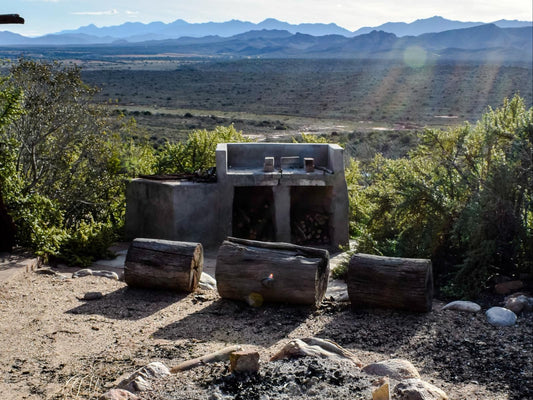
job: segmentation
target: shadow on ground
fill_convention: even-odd
[[[143,289],[124,287],[108,294],[97,300],[87,300],[79,299],[84,303],[66,312],[70,314],[101,315],[113,319],[117,319],[138,320],[150,316],[171,305],[184,299],[188,295],[167,291],[156,291]]]
[[[352,311],[347,304],[343,310],[336,310],[333,318],[317,336],[330,339],[357,354],[358,350],[373,352],[381,355],[380,360],[390,358],[404,358],[410,360],[422,374],[433,371],[446,382],[467,384],[475,381],[497,391],[508,392],[511,399],[533,398],[533,380],[529,355],[533,350],[531,335],[533,328],[533,316],[529,315],[522,315],[519,325],[507,328],[493,327],[487,323],[484,313],[474,314],[440,310],[437,306],[432,312],[420,314],[388,310],[360,310]]]
[[[224,299],[220,299],[199,311],[160,329],[153,334],[153,338],[172,340],[195,338],[199,340],[229,342],[243,344],[250,344],[268,347],[284,338],[306,320],[312,312],[312,308],[272,304],[263,306],[259,308],[253,308],[244,303]]]

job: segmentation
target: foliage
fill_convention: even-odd
[[[161,174],[171,174],[203,172],[216,165],[215,151],[218,143],[251,142],[240,131],[236,131],[233,125],[225,127],[220,126],[211,131],[203,130],[195,130],[191,132],[185,142],[173,143],[167,142],[157,155],[155,165],[156,173]]]
[[[124,122],[110,117],[104,109],[91,102],[96,90],[82,82],[79,68],[64,66],[58,63],[43,63],[22,59],[11,70],[9,77],[3,78],[17,93],[21,93],[20,102],[22,113],[17,119],[11,119],[0,133],[2,172],[2,190],[8,209],[17,225],[17,244],[29,247],[44,256],[52,255],[65,258],[69,261],[72,253],[68,248],[74,248],[102,236],[100,232],[114,230],[120,226],[124,212],[124,179],[143,169],[152,162],[143,160],[143,149],[123,139],[134,127],[131,121]],[[10,92],[4,88],[1,96],[6,97]]]
[[[299,137],[293,137],[293,143],[329,143],[327,138],[322,135],[304,134],[306,133],[301,132]]]
[[[533,184],[533,109],[527,110],[522,99],[516,95],[512,100],[505,100],[503,106],[496,110],[490,109],[476,125],[466,125],[448,130],[426,130],[420,136],[420,145],[405,158],[391,160],[378,156],[363,168],[353,162],[347,171],[352,207],[352,233],[359,242],[359,251],[406,257],[431,257],[441,279],[448,278],[447,293],[465,296],[477,295],[493,274],[513,275],[521,271],[531,271],[533,256],[532,192]]]

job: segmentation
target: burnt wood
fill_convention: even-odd
[[[433,295],[433,278],[431,261],[426,259],[414,259],[387,257],[364,254],[354,254],[350,259],[347,277],[348,293],[351,302],[352,308],[375,307],[386,308],[393,308],[419,312],[431,312]]]
[[[199,243],[183,242],[155,239],[137,238],[131,243],[126,257],[124,273],[125,282],[130,286],[158,289],[166,289],[181,292],[191,292],[196,290],[203,268],[203,246]]]
[[[264,242],[234,238],[229,237],[218,250],[216,265],[216,274],[217,286],[220,296],[224,298],[246,301],[253,305],[259,305],[263,302],[278,302],[307,305],[318,306],[325,295],[329,274],[329,251],[285,243]]]

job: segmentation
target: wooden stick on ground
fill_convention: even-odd
[[[188,370],[201,365],[214,362],[228,360],[232,352],[242,351],[242,347],[238,345],[227,347],[216,352],[212,353],[199,357],[183,362],[171,368],[170,371],[172,373],[176,373],[182,371]]]

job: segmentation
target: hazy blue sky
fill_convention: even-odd
[[[364,26],[375,26],[387,22],[411,22],[417,19],[439,15],[449,19],[464,21],[489,22],[502,19],[532,20],[532,0],[277,0],[152,0],[148,1],[130,0],[0,0],[0,14],[18,13],[27,20],[25,25],[8,25],[0,26],[0,30],[7,30],[29,36],[52,33],[67,29],[73,29],[92,23],[98,26],[117,25],[128,21],[151,22],[156,21],[171,22],[177,19],[183,19],[189,22],[225,21],[233,19],[255,22],[259,22],[269,17],[292,23],[313,22],[333,23],[353,31]]]

